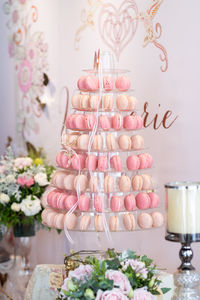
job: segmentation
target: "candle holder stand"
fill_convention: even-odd
[[[198,287],[200,282],[200,277],[198,273],[192,265],[191,261],[193,257],[193,252],[191,246],[191,242],[200,242],[200,234],[179,234],[169,233],[165,238],[166,240],[176,242],[180,242],[182,246],[180,250],[179,255],[181,261],[181,265],[179,266],[178,270],[174,275],[174,280],[176,288],[172,300],[200,300],[200,296]]]

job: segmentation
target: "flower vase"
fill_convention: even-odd
[[[16,263],[15,267],[17,270],[18,277],[19,278],[15,279],[17,288],[19,294],[23,297],[29,280],[32,273],[32,270],[30,262],[30,255],[31,249],[32,237],[35,236],[35,224],[18,224],[13,227],[14,242],[15,246],[15,251]]]
[[[18,224],[14,226],[13,231],[15,239],[15,254],[21,256],[22,264],[24,266],[23,268],[24,270],[27,274],[31,272],[29,254],[30,256],[31,248],[31,237],[35,236],[35,224]]]

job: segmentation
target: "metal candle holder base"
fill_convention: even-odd
[[[199,274],[195,270],[191,263],[193,256],[193,252],[191,246],[191,242],[200,242],[200,234],[179,234],[169,233],[165,238],[166,240],[175,242],[179,242],[183,245],[180,250],[179,255],[181,261],[181,265],[178,269],[178,272],[174,274],[174,280],[176,288],[174,293],[173,300],[200,300],[200,296],[198,288],[200,282],[200,278]]]

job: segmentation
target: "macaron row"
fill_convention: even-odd
[[[159,205],[159,196],[155,193],[152,192],[148,193],[141,192],[134,196],[133,194],[129,194],[124,197],[118,196],[112,196],[107,202],[102,195],[97,195],[92,199],[87,194],[82,194],[78,197],[74,194],[69,194],[58,189],[54,189],[48,193],[47,198],[47,204],[51,207],[57,209],[65,210],[69,210],[72,208],[85,212],[89,211],[93,206],[96,212],[106,212],[110,210],[114,212],[120,212],[125,210],[132,211],[136,210],[136,208],[141,210],[145,210],[155,208]]]
[[[117,78],[116,79],[114,83],[114,78],[110,76],[104,76],[103,79],[103,87],[106,91],[110,91],[114,89],[114,86],[117,90],[122,91],[126,91],[130,88],[131,84],[129,77],[125,76],[121,76]],[[89,75],[87,76],[82,76],[78,79],[77,86],[81,91],[96,91],[99,89],[99,85],[100,86],[98,77],[94,75]]]
[[[144,140],[142,136],[140,135],[134,135],[130,136],[126,134],[121,135],[117,138],[116,139],[115,134],[111,133],[107,133],[105,137],[104,137],[100,135],[95,135],[94,138],[92,145],[92,150],[101,150],[105,149],[110,152],[111,151],[115,151],[119,149],[123,151],[140,150],[144,147]],[[65,134],[62,138],[62,143],[67,146],[69,146],[74,149],[84,150],[87,151],[89,146],[90,136],[89,134],[84,134],[80,135],[76,134]]]
[[[113,155],[110,159],[109,156],[110,155],[98,156],[94,154],[89,155],[83,154],[74,154],[71,158],[64,152],[60,152],[57,157],[56,160],[58,164],[61,168],[71,168],[75,170],[81,170],[85,169],[89,171],[107,172],[113,170],[117,172],[122,172],[124,168],[123,169],[123,164],[122,159],[120,155]],[[134,171],[140,169],[144,169],[151,168],[153,163],[153,157],[148,153],[142,153],[138,155],[131,155],[127,157],[126,162],[126,166],[129,171]]]
[[[94,215],[94,218],[89,215],[85,214],[79,217],[76,213],[67,214],[69,213],[58,213],[57,211],[50,208],[45,208],[42,213],[42,220],[43,224],[51,228],[64,229],[64,228],[70,231],[74,230],[85,231],[94,231],[101,232],[105,231],[105,225],[106,223],[104,217],[101,215]],[[109,230],[113,232],[118,231],[132,231],[140,229],[144,229],[142,230],[153,228],[157,228],[162,226],[164,222],[164,218],[161,212],[155,211],[157,212],[147,213],[145,212],[141,213],[137,216],[131,213],[126,213],[120,216],[114,215],[110,216],[108,220]],[[91,222],[93,218],[94,222]]]
[[[67,173],[59,170],[55,172],[52,178],[52,184],[58,188],[70,191],[75,191],[79,190],[81,192],[86,192],[89,187],[89,192],[94,193],[103,191],[106,193],[121,192],[125,193],[130,192],[132,187],[133,191],[149,190],[153,189],[152,178],[149,174],[136,175],[131,178],[125,174],[119,177],[118,178],[107,174],[104,178],[104,182],[103,186],[99,186],[102,181],[95,175],[89,178],[87,175],[83,174],[76,175]]]
[[[114,130],[123,130],[121,129],[130,130],[138,130],[142,128],[143,126],[143,120],[141,116],[133,114],[134,115],[127,115],[123,117],[122,115],[117,113],[111,117],[109,117],[106,115],[100,115],[98,119],[98,124],[97,128],[102,130],[105,131]],[[94,114],[72,114],[67,117],[66,122],[66,126],[68,129],[77,130],[88,131],[92,131],[96,125],[96,118]]]
[[[90,95],[88,94],[75,94],[72,98],[72,106],[74,109],[86,111],[98,111],[96,110],[102,111],[100,110],[109,111],[116,109],[122,111],[133,111],[135,110],[138,103],[138,101],[134,96],[130,96],[125,94],[120,94],[116,96],[116,101],[114,98],[113,94],[105,94],[100,100],[99,95],[95,94]]]

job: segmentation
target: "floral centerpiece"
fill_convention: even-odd
[[[15,157],[11,147],[8,147],[5,155],[1,157],[0,162],[0,224],[4,225],[8,228],[23,225],[33,225],[36,223],[41,223],[41,216],[42,208],[40,199],[49,183],[50,178],[54,168],[46,163],[42,154],[42,149],[37,150],[29,143],[27,143],[28,152],[28,156],[19,157]]]
[[[160,281],[158,276],[158,272],[153,261],[146,256],[137,256],[134,251],[129,250],[118,253],[113,250],[107,250],[107,258],[103,259],[98,259],[93,256],[89,256],[84,259],[79,266],[73,270],[69,271],[68,276],[64,281],[64,283],[60,290],[58,299],[81,299],[114,300],[126,300],[130,299],[135,300],[151,300],[156,299],[156,295],[164,294],[170,290],[169,288],[163,288],[159,289]],[[73,261],[71,261],[71,265],[73,265]]]

